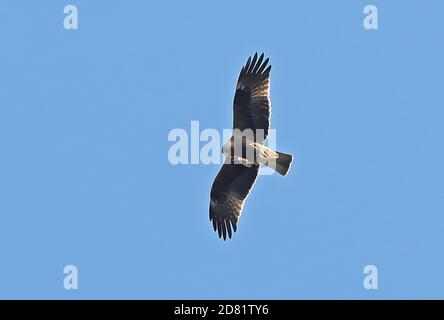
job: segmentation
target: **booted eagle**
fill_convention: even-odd
[[[264,60],[264,53],[259,58],[256,52],[253,58],[249,57],[245,65],[241,70],[237,83],[233,106],[233,135],[222,149],[226,159],[211,188],[210,200],[209,217],[214,229],[222,239],[230,238],[237,229],[237,224],[241,215],[244,203],[257,178],[260,163],[267,166],[284,176],[288,173],[292,160],[292,155],[271,150],[262,144],[267,137],[270,125],[271,107],[269,95],[271,65],[268,65],[269,59]]]

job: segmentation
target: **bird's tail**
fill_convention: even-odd
[[[264,164],[266,165],[274,170],[280,174],[284,176],[287,175],[287,174],[289,170],[293,159],[292,155],[281,152],[275,151],[278,155],[278,158],[270,160],[266,163]]]

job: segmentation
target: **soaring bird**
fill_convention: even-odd
[[[218,233],[219,237],[224,239],[231,238],[236,229],[246,199],[256,180],[261,164],[268,166],[284,176],[288,173],[292,160],[292,155],[281,152],[274,151],[263,145],[268,133],[270,125],[271,107],[269,95],[271,65],[268,65],[269,59],[264,60],[264,53],[258,58],[257,52],[253,57],[249,57],[245,65],[241,70],[237,83],[233,106],[233,133],[230,139],[224,144],[222,151],[226,158],[222,167],[215,179],[211,188],[209,214],[210,221],[212,221],[214,230]]]

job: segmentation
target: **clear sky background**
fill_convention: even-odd
[[[444,48],[443,1],[420,1],[164,1],[9,1],[0,2],[0,298],[285,298],[444,298],[444,146]],[[257,51],[267,53],[273,66],[271,77],[272,127],[277,129],[277,146],[296,157],[289,176],[261,176],[246,203],[237,234],[231,241],[222,242],[213,231],[208,216],[209,192],[219,165],[171,165],[168,160],[168,132],[175,127],[190,131],[190,121],[199,119],[201,128],[231,128],[233,95],[238,74],[247,57]],[[69,32],[63,28],[63,6],[73,3],[79,8],[79,30]],[[379,30],[368,31],[363,28],[363,7],[371,3],[379,8]],[[375,264],[379,272],[379,290],[371,291],[363,289],[363,266]],[[72,263],[79,269],[79,289],[67,291],[63,286],[63,268]]]

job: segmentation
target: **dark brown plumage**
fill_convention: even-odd
[[[242,211],[244,202],[256,180],[259,169],[258,165],[247,167],[241,164],[232,164],[229,158],[224,164],[216,177],[211,190],[210,213],[210,220],[212,221],[214,230],[218,232],[219,236],[226,239],[227,235],[231,238],[233,232],[237,231],[237,224]]]
[[[233,136],[222,150],[227,157],[220,171],[213,182],[210,197],[209,217],[213,224],[213,228],[222,239],[231,238],[236,229],[243,207],[244,203],[256,180],[259,170],[259,164],[263,164],[273,168],[277,172],[283,175],[287,175],[293,156],[283,153],[274,151],[262,145],[268,134],[270,126],[271,105],[269,97],[269,79],[272,65],[268,65],[269,59],[264,60],[264,53],[259,58],[256,52],[253,58],[248,58],[246,65],[242,68],[237,83],[233,106]],[[245,132],[249,130],[253,133],[249,135],[243,133],[235,133],[236,129]],[[245,156],[250,151],[254,151],[254,156],[250,159]],[[232,153],[236,146],[240,147],[240,154]]]
[[[256,130],[261,128],[264,132],[264,136],[260,138],[257,142],[262,142],[266,139],[270,125],[271,106],[269,98],[269,78],[271,69],[271,65],[267,66],[269,59],[263,61],[264,53],[257,60],[257,53],[252,60],[249,58],[246,64],[242,69],[237,83],[233,106],[233,129],[238,129],[243,130],[248,129],[252,129],[256,138]]]

